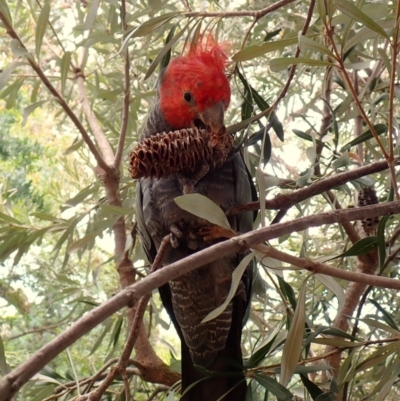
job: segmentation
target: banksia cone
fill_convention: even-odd
[[[376,193],[375,189],[372,187],[365,187],[358,193],[358,206],[362,207],[379,203]],[[361,221],[364,231],[367,236],[375,235],[377,227],[379,223],[379,217],[374,217],[372,218],[367,218]]]
[[[177,173],[187,176],[196,173],[205,162],[208,164],[210,170],[221,167],[226,160],[233,147],[233,138],[225,133],[225,128],[217,134],[211,133],[204,129],[193,128],[189,128],[165,133],[165,132],[154,135],[140,142],[130,155],[130,166],[129,170],[133,179],[137,179],[143,177],[166,178],[171,175]]]

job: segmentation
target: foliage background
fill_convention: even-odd
[[[229,46],[232,62],[229,71],[233,94],[225,125],[239,124],[236,142],[244,141],[243,155],[258,187],[260,198],[273,199],[282,192],[289,197],[299,189],[385,158],[391,169],[352,180],[302,200],[281,215],[283,224],[297,218],[357,205],[357,195],[373,185],[380,203],[396,197],[396,157],[398,153],[398,2],[388,1],[279,1],[218,1],[67,1],[0,0],[3,34],[0,41],[2,71],[0,75],[0,289],[1,325],[0,370],[3,376],[68,327],[76,320],[126,286],[148,274],[149,268],[135,236],[134,184],[127,171],[129,152],[137,141],[141,126],[154,98],[157,73],[174,56],[181,54],[189,38],[207,30]],[[244,331],[243,342],[249,387],[248,400],[289,398],[326,400],[398,399],[399,350],[399,300],[395,290],[354,284],[327,276],[317,279],[281,260],[267,258],[259,266],[250,319]],[[372,218],[371,229],[364,230],[361,222],[310,227],[270,241],[272,247],[303,259],[324,262],[339,269],[397,278],[399,222],[398,215],[376,222]],[[94,381],[81,382],[120,356],[132,317],[120,310],[59,355],[34,379],[22,387],[17,397],[22,400],[68,400],[90,392]],[[155,291],[146,311],[141,334],[127,372],[132,400],[173,399],[180,385],[170,386],[178,377],[178,344]],[[116,378],[101,399],[127,399],[122,381]],[[87,146],[88,139],[95,143],[104,162],[111,166],[115,185],[106,180],[99,159]],[[266,209],[257,218],[255,228],[274,220],[277,211]],[[65,109],[65,103],[83,125],[79,128]],[[249,123],[248,118],[266,110],[258,122]],[[281,363],[291,374],[282,380]],[[59,95],[49,92],[44,75]],[[277,106],[276,114],[269,114],[270,105]],[[151,365],[154,370],[149,376],[143,372]],[[357,313],[358,320],[342,318]],[[152,348],[165,364],[151,355]],[[306,362],[296,367],[300,355]],[[163,375],[154,377],[156,366]],[[264,16],[256,12],[269,9]]]

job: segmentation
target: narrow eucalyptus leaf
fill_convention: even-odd
[[[205,196],[200,194],[192,193],[194,194],[188,194],[175,198],[175,202],[180,208],[184,210],[208,221],[213,224],[217,225],[230,230],[230,225],[223,210],[215,203]]]
[[[262,386],[267,390],[276,396],[280,401],[293,399],[293,395],[286,387],[279,383],[273,378],[258,372],[257,371],[254,375],[255,380]]]
[[[282,51],[288,46],[297,44],[297,38],[294,38],[268,42],[258,45],[253,45],[243,49],[236,53],[231,59],[236,62],[250,60],[263,55],[270,52],[278,50]]]
[[[329,260],[351,256],[355,256],[367,254],[378,246],[378,241],[377,237],[367,237],[358,241],[346,251],[343,253]]]
[[[244,272],[251,261],[253,259],[256,252],[254,251],[244,257],[239,264],[235,269],[232,274],[231,286],[227,297],[223,303],[218,307],[209,313],[200,323],[205,323],[214,319],[222,313],[223,313],[226,308],[236,294],[239,285]]]
[[[282,352],[281,369],[280,384],[286,387],[295,371],[300,358],[304,333],[305,321],[305,300],[308,280],[306,279],[303,283],[301,288],[292,322]]]
[[[343,13],[360,23],[366,26],[373,31],[378,33],[386,39],[390,40],[388,35],[383,28],[374,21],[358,8],[353,4],[355,3],[345,0],[334,0],[334,5]]]
[[[40,51],[43,39],[49,19],[50,13],[50,5],[49,3],[45,3],[42,8],[39,15],[37,22],[37,24],[35,34],[35,45],[36,55],[39,60],[40,57]]]
[[[93,0],[90,2],[90,6],[87,14],[86,17],[83,28],[85,30],[90,30],[92,27],[97,15],[100,2],[100,0]]]

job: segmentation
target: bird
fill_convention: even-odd
[[[236,294],[223,313],[208,322],[202,323],[203,318],[224,302],[230,289],[232,273],[246,254],[237,253],[207,264],[168,283],[159,288],[161,299],[181,340],[181,401],[244,401],[246,397],[246,382],[243,370],[241,339],[244,318],[250,303],[253,267],[250,263],[242,277]],[[234,152],[220,168],[205,170],[199,177],[181,177],[178,173],[164,178],[149,177],[138,180],[136,191],[136,214],[137,226],[142,245],[150,263],[154,261],[163,238],[170,233],[171,243],[163,258],[163,267],[221,241],[216,239],[206,241],[199,233],[205,225],[205,221],[179,208],[173,200],[185,192],[187,181],[193,178],[190,191],[206,196],[227,212],[235,206],[256,200],[258,195],[240,152]],[[231,90],[226,73],[228,58],[223,44],[217,42],[211,34],[203,34],[192,40],[185,53],[172,59],[167,67],[162,70],[158,79],[156,100],[147,118],[140,141],[159,133],[194,127],[220,132],[224,127],[224,116],[230,102]],[[227,217],[233,230],[244,233],[253,229],[253,211]]]

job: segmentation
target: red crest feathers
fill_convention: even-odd
[[[211,34],[205,35],[203,34],[198,37],[195,42],[191,43],[187,52],[187,57],[197,57],[202,60],[203,63],[211,68],[215,68],[219,70],[224,72],[229,63],[228,62],[228,57],[226,53],[227,47],[226,43],[217,43],[215,39]]]

